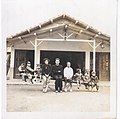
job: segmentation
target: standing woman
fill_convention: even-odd
[[[56,93],[61,92],[62,94],[62,85],[63,71],[63,67],[64,66],[60,65],[60,60],[61,59],[57,58],[55,60],[55,65],[53,65],[52,69],[52,73],[53,77],[55,80],[55,89]]]
[[[44,58],[44,64],[42,66],[42,71],[43,85],[43,92],[46,93],[48,89],[48,84],[49,86],[51,75],[50,77],[51,73],[51,64],[49,64],[50,60],[48,58]]]

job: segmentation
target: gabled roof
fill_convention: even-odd
[[[64,22],[65,21],[69,21],[70,24],[68,25],[69,27],[69,29],[73,30],[75,33],[79,35],[79,34],[83,33],[91,36],[92,37],[98,37],[103,40],[108,40],[106,41],[110,42],[110,36],[107,36],[109,35],[103,33],[100,31],[99,31],[91,26],[90,26],[87,24],[73,18],[68,15],[63,15],[65,14],[58,16],[55,18],[49,20],[31,28],[23,31],[12,36],[8,37],[7,36],[7,40],[8,44],[12,39],[12,41],[14,40],[23,39],[29,37],[43,34],[49,31],[50,31],[51,28],[52,28],[53,31],[57,31],[56,30],[61,28],[65,25]],[[48,25],[54,24],[56,22],[61,21],[62,19],[63,22],[64,23],[53,27],[48,27],[50,26]]]

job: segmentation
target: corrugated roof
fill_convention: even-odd
[[[104,38],[109,40],[110,38],[110,36],[109,36],[105,34],[104,34],[91,26],[90,26],[87,24],[78,20],[74,19],[74,18],[69,16],[69,15],[64,14],[62,15],[61,15],[49,20],[35,26],[29,29],[22,31],[21,32],[9,37],[7,37],[7,43],[11,38],[11,40],[14,39],[19,39],[21,37],[25,38],[23,37],[28,36],[34,35],[34,33],[38,30],[42,32],[41,28],[42,28],[46,27],[52,23],[53,23],[60,20],[67,20],[75,24],[76,25],[76,29],[79,30],[80,30],[79,27],[82,28],[82,29],[87,31],[88,32],[94,33],[95,34],[99,34],[104,40]]]

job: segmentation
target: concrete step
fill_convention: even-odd
[[[27,85],[32,84],[28,78],[27,82],[22,81],[22,79],[13,79],[11,80],[6,80],[7,85],[14,85],[12,84],[17,85]],[[110,81],[99,81],[99,86],[110,86]],[[50,85],[55,85],[55,80],[51,80],[50,83]],[[41,83],[36,83],[32,85],[42,85],[42,81]],[[74,82],[73,85],[76,85]]]

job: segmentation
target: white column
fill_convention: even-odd
[[[39,42],[40,39],[36,39],[38,40],[37,49],[37,64],[38,64],[42,63],[40,61],[40,49],[41,51],[40,46],[41,45],[43,41],[41,41]]]
[[[86,51],[85,56],[85,68],[89,70],[90,70],[90,51]]]
[[[40,64],[40,52],[37,46],[37,59],[36,63],[39,64]]]
[[[96,50],[95,52],[96,47],[95,49],[96,45],[95,47],[95,40],[94,38],[93,47],[93,70],[95,73],[95,64],[96,58],[95,60],[96,57],[96,53],[95,55]]]
[[[14,56],[15,54],[14,47],[11,47],[11,58],[10,67],[13,68],[14,66]]]
[[[8,78],[13,79],[14,67],[14,62],[15,52],[14,47],[11,47],[11,56],[10,63],[10,67],[7,77],[10,77]]]
[[[38,61],[39,59],[39,64],[41,64],[40,59],[41,59],[40,54],[40,49],[39,51],[39,56]]]
[[[35,52],[34,57],[34,69],[36,69],[37,59],[37,39],[35,37],[35,44],[34,51],[35,51],[34,54]]]

